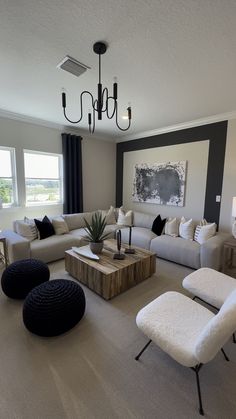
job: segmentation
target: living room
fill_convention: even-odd
[[[235,2],[183,0],[151,1],[95,1],[41,2],[25,0],[19,3],[14,0],[3,4],[0,20],[1,47],[0,158],[0,189],[0,230],[13,231],[15,220],[51,218],[68,213],[87,213],[121,207],[136,214],[145,214],[149,224],[160,214],[161,218],[192,219],[197,225],[204,219],[217,225],[216,237],[232,237],[232,203],[235,196],[236,117],[235,82]],[[222,270],[223,244],[211,246],[207,257],[204,243],[204,263],[198,246],[198,262],[179,262],[170,256],[179,252],[168,247],[164,252],[170,257],[159,257],[161,239],[149,231],[147,251],[153,250],[156,255],[156,273],[148,279],[107,301],[82,284],[86,300],[85,314],[76,327],[57,337],[44,338],[28,332],[22,321],[23,301],[8,298],[1,292],[0,308],[1,316],[2,370],[0,416],[4,418],[174,418],[198,417],[198,402],[193,374],[174,360],[154,342],[137,363],[134,358],[148,340],[135,323],[138,312],[149,303],[169,291],[190,296],[181,282],[200,268]],[[230,338],[224,348],[231,362],[224,362],[221,352],[204,367],[200,377],[205,415],[214,418],[234,418],[236,414],[234,383],[236,371],[235,346]],[[134,193],[138,169],[156,170],[157,165],[183,163],[184,179],[181,190],[182,204],[169,204],[140,198],[140,190]],[[81,91],[89,91],[97,98],[98,60],[92,44],[102,40],[108,49],[101,57],[101,80],[112,95],[117,82],[119,107],[118,124],[124,129],[131,123],[130,128],[124,132],[117,127],[115,117],[108,119],[106,111],[96,123],[94,132],[88,121],[91,105],[87,99],[83,102],[84,119],[76,125],[66,121],[63,111],[73,119],[80,119],[80,98]],[[62,133],[80,139],[82,163],[74,175],[78,184],[79,209],[65,211],[65,153],[63,149]],[[63,259],[48,262],[50,279],[71,279]],[[86,67],[78,77],[57,67],[67,55]],[[136,229],[145,227],[135,214],[131,244],[139,247]],[[197,243],[184,240],[185,252]],[[66,107],[62,105],[62,93],[66,93]],[[235,273],[232,268],[227,274],[233,277]]]

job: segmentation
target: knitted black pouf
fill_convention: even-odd
[[[35,287],[44,282],[49,280],[50,274],[48,266],[43,262],[39,260],[35,259],[26,259],[24,260],[16,261],[9,265],[4,271],[2,275],[1,282],[2,290],[8,297],[16,299],[24,299],[31,290]]]
[[[46,337],[59,335],[67,331],[76,325],[80,321],[84,314],[85,310],[85,296],[83,290],[80,285],[73,281],[62,279],[56,279],[44,283],[36,287],[30,292],[25,300],[23,308],[23,320],[26,327],[29,331],[35,334]]]

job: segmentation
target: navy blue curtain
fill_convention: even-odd
[[[64,204],[63,209],[64,213],[68,214],[72,213],[83,212],[83,198],[82,175],[82,137],[70,134],[64,133],[62,135],[62,143],[64,178]]]

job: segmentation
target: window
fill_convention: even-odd
[[[56,204],[62,202],[62,156],[57,154],[51,154],[39,152],[24,150],[25,183],[26,193],[26,205],[47,204]]]
[[[0,197],[3,208],[9,207],[17,204],[17,200],[16,177],[15,160],[15,149],[7,147],[0,147]]]

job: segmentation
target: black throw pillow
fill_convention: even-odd
[[[41,240],[51,236],[55,234],[55,232],[54,228],[52,224],[46,215],[45,216],[42,221],[35,219],[34,220],[37,228],[39,232],[39,239]]]
[[[160,236],[161,235],[166,222],[166,218],[162,220],[160,215],[158,215],[153,222],[152,228],[152,232],[153,232],[158,236]]]

